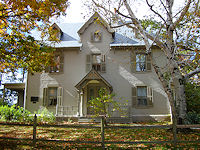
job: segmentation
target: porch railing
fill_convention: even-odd
[[[59,116],[72,117],[76,117],[78,114],[78,106],[58,106],[57,104],[56,109],[56,115]]]

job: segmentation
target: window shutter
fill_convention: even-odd
[[[148,54],[146,60],[147,71],[151,71],[151,56],[152,55]]]
[[[60,57],[60,65],[59,72],[64,72],[64,54],[61,54]]]
[[[92,43],[94,40],[94,34],[95,33],[91,32],[91,39],[90,37]]]
[[[130,67],[132,68],[130,68],[132,73],[136,72],[136,57],[135,52],[131,51],[130,56]]]
[[[153,106],[153,92],[152,88],[148,87],[147,88],[147,105],[149,106]]]
[[[44,88],[43,91],[43,106],[46,107],[47,107],[48,103],[48,95],[47,88]]]
[[[63,88],[62,87],[58,87],[57,92],[57,105],[59,106],[63,106]]]
[[[99,34],[100,38],[99,36],[99,43],[102,39],[102,32],[100,32]]]
[[[106,56],[104,55],[102,55],[101,68],[101,72],[105,73],[106,71]]]
[[[86,72],[89,72],[91,69],[91,64],[92,60],[91,55],[86,55]]]
[[[132,107],[136,107],[137,105],[137,87],[132,87]]]

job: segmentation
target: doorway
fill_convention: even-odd
[[[87,115],[94,115],[95,114],[94,111],[93,107],[88,105],[88,102],[92,99],[99,97],[99,91],[102,87],[103,86],[99,86],[95,84],[96,85],[90,84],[92,85],[88,85],[87,92]]]

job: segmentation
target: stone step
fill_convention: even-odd
[[[78,122],[86,122],[84,123],[89,122],[100,122],[100,119],[93,118],[89,118],[83,117],[85,118],[80,118],[79,117]]]

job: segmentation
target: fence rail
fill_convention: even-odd
[[[132,126],[116,126],[114,125],[104,126],[104,119],[102,116],[101,120],[101,124],[99,125],[90,125],[86,124],[72,125],[57,125],[41,124],[37,124],[37,117],[35,114],[34,119],[34,120],[32,124],[28,124],[10,123],[0,123],[0,125],[20,126],[32,126],[33,128],[33,135],[32,139],[26,138],[16,138],[0,137],[0,139],[7,140],[17,140],[32,141],[33,146],[36,146],[36,143],[40,141],[43,142],[49,142],[68,143],[78,143],[101,144],[102,148],[105,149],[105,144],[158,144],[171,143],[175,144],[180,143],[200,143],[200,140],[190,141],[183,141],[172,139],[174,140],[164,141],[105,141],[105,129],[151,129],[155,128],[164,129],[168,129],[172,128],[172,125],[152,125]],[[36,137],[37,131],[37,127],[48,127],[67,128],[89,128],[89,129],[93,128],[97,128],[101,129],[101,141],[83,141],[61,140],[37,139],[37,135]],[[200,125],[177,125],[177,128],[199,128],[200,130]]]

